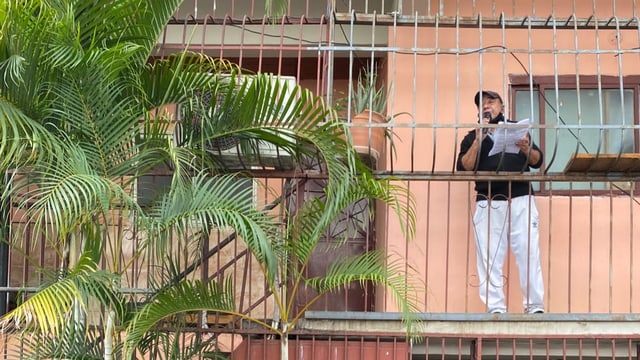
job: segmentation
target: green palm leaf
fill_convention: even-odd
[[[21,346],[16,349],[9,349],[5,359],[28,360],[53,359],[94,360],[99,360],[104,359],[102,341],[104,340],[102,335],[93,331],[88,331],[63,324],[63,327],[57,331],[50,333],[41,333],[30,336],[24,336],[21,340]]]
[[[330,225],[346,211],[349,206],[358,201],[365,199],[372,201],[378,200],[389,206],[397,216],[402,228],[404,236],[409,240],[413,237],[415,230],[415,201],[406,188],[394,184],[389,180],[378,180],[365,173],[350,177],[344,180],[343,190],[338,192],[332,192],[332,188],[325,188],[323,198],[310,199],[294,216],[290,222],[289,243],[288,251],[294,255],[302,263],[306,263],[318,242]]]
[[[2,329],[21,329],[25,331],[34,331],[38,334],[49,334],[56,337],[65,329],[73,315],[75,307],[86,310],[89,305],[89,299],[98,299],[101,303],[115,309],[120,316],[124,315],[122,304],[123,300],[117,291],[112,290],[116,279],[113,274],[98,270],[94,257],[97,249],[93,249],[83,253],[76,267],[71,269],[67,272],[58,273],[53,283],[46,285],[18,307],[2,317]]]
[[[88,311],[98,304],[103,311],[105,344],[119,345],[109,326],[126,326],[126,358],[165,334],[160,326],[177,315],[195,311],[236,312],[230,281],[223,284],[162,279],[143,307],[127,313],[119,286],[128,266],[121,261],[155,260],[162,273],[181,273],[171,267],[178,263],[167,250],[170,237],[188,249],[202,249],[189,233],[195,225],[204,235],[216,227],[233,227],[260,264],[281,311],[288,321],[289,299],[280,299],[279,286],[284,282],[312,286],[326,292],[351,281],[372,281],[392,287],[399,301],[410,299],[407,282],[390,271],[405,271],[390,265],[377,253],[337,263],[324,279],[304,279],[304,269],[323,234],[351,203],[360,199],[381,200],[398,215],[409,239],[415,228],[414,204],[407,191],[389,181],[375,181],[344,140],[344,126],[320,98],[299,87],[286,88],[272,76],[260,74],[250,77],[231,63],[186,51],[161,61],[148,61],[166,24],[181,0],[10,0],[0,5],[0,164],[1,169],[17,168],[2,196],[18,204],[35,233],[43,235],[60,255],[68,248],[83,250],[79,259],[63,258],[64,268],[54,273],[49,282],[3,319],[6,328],[19,326],[43,345],[57,336],[69,346],[38,348],[54,357],[66,358],[83,349],[80,343],[83,338],[96,347],[86,351],[87,357],[96,354],[101,345],[88,335]],[[261,145],[269,144],[297,159],[300,168],[324,171],[328,177],[324,197],[311,201],[290,218],[290,226],[283,235],[281,223],[268,211],[254,208],[252,191],[240,186],[239,176],[211,176],[226,169],[210,145],[215,141],[230,136],[237,139],[246,158],[259,157]],[[141,208],[132,193],[138,177],[160,166],[173,172],[168,192],[149,208]],[[136,235],[145,240],[134,254],[125,254],[117,240],[124,237],[124,228],[109,217],[115,213],[135,224]],[[161,111],[164,106],[177,107],[183,112],[171,115]],[[204,90],[212,93],[211,102],[197,100]],[[175,347],[174,338],[166,338],[167,350]],[[180,114],[181,119],[175,130],[172,122]],[[111,272],[99,270],[98,264],[105,264]],[[260,319],[247,318],[269,329]]]
[[[78,226],[93,221],[106,213],[114,204],[129,207],[136,207],[135,202],[119,184],[94,172],[90,164],[84,156],[85,152],[74,146],[68,146],[57,153],[51,162],[42,164],[33,168],[30,174],[13,179],[12,188],[7,195],[12,196],[20,208],[26,212],[25,220],[45,232],[45,238],[55,241],[64,239],[65,235]],[[37,187],[32,186],[36,183]]]
[[[336,259],[331,265],[326,276],[310,279],[305,278],[305,268],[310,264],[311,258],[321,240],[335,221],[342,218],[352,204],[366,199],[371,202],[380,201],[394,211],[404,225],[403,230],[405,236],[409,241],[415,232],[415,206],[413,198],[406,188],[393,184],[387,180],[378,180],[365,173],[347,178],[339,191],[331,192],[332,188],[325,188],[324,196],[308,199],[304,204],[290,219],[285,240],[288,257],[282,264],[287,264],[285,272],[288,276],[288,280],[294,287],[285,303],[280,303],[283,318],[295,323],[307,307],[311,306],[319,297],[354,281],[365,282],[370,281],[390,289],[407,319],[411,318],[412,311],[416,310],[417,288],[409,286],[403,274],[405,269],[390,266],[380,252],[374,251],[344,259]],[[296,293],[301,286],[310,286],[318,292],[318,296],[306,303],[304,308],[296,314],[291,314]],[[341,245],[341,238],[333,238]],[[345,234],[342,241],[346,240],[349,235]]]
[[[211,339],[205,339],[203,335],[185,336],[183,328],[173,328],[169,331],[160,329],[150,331],[148,337],[143,340],[138,348],[140,352],[148,355],[149,357],[163,360],[214,359],[225,360],[229,357],[222,352],[221,353],[215,340]]]
[[[279,232],[278,224],[273,216],[262,210],[256,208],[253,197],[253,187],[245,186],[240,175],[222,175],[210,177],[205,174],[201,174],[189,178],[187,183],[175,183],[171,190],[159,203],[158,207],[150,209],[149,216],[156,221],[150,230],[152,235],[148,237],[148,246],[159,251],[156,255],[160,257],[165,256],[164,250],[168,248],[166,242],[175,231],[184,237],[198,223],[206,229],[221,228],[233,228],[263,265],[270,281],[275,281],[277,262],[273,252],[270,240],[278,236]]]
[[[148,333],[163,320],[182,313],[202,311],[209,311],[232,314],[236,314],[231,282],[228,280],[221,284],[211,281],[207,284],[197,281],[184,281],[176,284],[155,295],[144,307],[137,312],[127,329],[127,337],[125,345],[125,358],[130,358]]]
[[[385,287],[391,294],[403,313],[403,319],[409,324],[408,328],[413,329],[417,320],[415,316],[419,311],[418,305],[419,301],[418,295],[422,292],[424,285],[413,283],[411,279],[405,275],[404,264],[400,262],[395,262],[380,250],[374,250],[359,255],[337,260],[331,264],[325,275],[312,278],[306,280],[306,285],[314,289],[318,294],[316,298],[348,285],[353,282],[358,282],[363,285],[368,282]],[[308,307],[314,303],[315,299],[307,303]]]

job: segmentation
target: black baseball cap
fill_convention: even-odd
[[[496,92],[487,90],[482,90],[484,91],[478,91],[475,96],[474,101],[476,105],[476,106],[480,106],[480,97],[482,93],[482,99],[486,96],[492,99],[499,99],[502,104],[504,102],[503,101],[500,95]]]

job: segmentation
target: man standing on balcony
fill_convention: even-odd
[[[475,233],[480,296],[490,313],[505,313],[507,309],[503,288],[506,281],[503,277],[503,268],[509,245],[514,255],[519,273],[525,313],[544,313],[543,298],[544,288],[540,260],[538,224],[538,213],[535,202],[533,189],[528,181],[475,181],[476,204],[473,220]],[[519,172],[541,167],[543,160],[543,153],[531,140],[530,133],[515,142],[516,152],[499,152],[490,156],[490,151],[494,144],[493,129],[479,129],[470,130],[462,141],[457,161],[457,171],[508,171]],[[504,105],[500,95],[492,91],[479,91],[475,96],[475,103],[483,123],[496,124],[503,122],[512,122],[504,117]]]

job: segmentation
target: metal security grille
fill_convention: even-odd
[[[636,182],[640,168],[638,156],[640,81],[638,47],[640,25],[635,1],[459,1],[370,1],[292,2],[282,18],[265,17],[261,3],[235,1],[229,9],[214,3],[199,1],[196,8],[184,5],[159,45],[160,53],[186,47],[233,60],[253,70],[295,76],[298,83],[326,97],[351,127],[386,128],[392,135],[375,167],[379,177],[393,176],[413,191],[420,208],[421,227],[417,238],[409,244],[392,236],[398,225],[390,221],[376,234],[377,242],[402,253],[408,265],[417,269],[428,290],[424,297],[425,310],[448,313],[484,311],[476,299],[479,282],[475,269],[472,217],[474,192],[472,183],[477,180],[532,180],[540,210],[541,249],[548,311],[563,313],[612,313],[637,311],[638,247],[633,244],[638,232]],[[545,160],[539,172],[459,172],[454,169],[460,142],[467,132],[478,127],[479,110],[471,99],[480,88],[498,91],[504,100],[506,117],[517,120],[529,118],[532,137],[545,153]],[[386,109],[391,120],[383,124],[352,123],[351,85],[365,68],[375,68],[389,95]],[[514,308],[521,297],[513,258],[506,261],[504,287]],[[198,40],[185,43],[187,34]]]
[[[425,323],[421,342],[406,342],[390,293],[368,287],[357,303],[366,303],[362,312],[335,308],[310,312],[297,337],[298,351],[326,347],[343,358],[416,359],[517,359],[637,359],[640,303],[640,247],[637,242],[640,231],[640,204],[637,190],[640,168],[640,21],[635,0],[414,0],[376,0],[289,1],[284,17],[268,17],[262,0],[186,0],[169,23],[154,56],[160,58],[185,49],[227,59],[248,70],[286,76],[323,97],[351,128],[384,129],[391,134],[373,165],[376,176],[393,179],[411,190],[418,208],[418,232],[412,241],[399,237],[401,225],[382,208],[358,240],[358,249],[382,248],[400,257],[406,271],[416,274],[425,291],[420,295]],[[539,213],[540,248],[546,313],[536,320],[523,313],[518,269],[512,255],[506,257],[501,285],[506,295],[509,313],[495,318],[477,296],[482,283],[477,273],[473,219],[475,200],[474,181],[532,181]],[[472,100],[479,89],[497,91],[504,101],[506,118],[531,120],[528,130],[545,155],[542,167],[535,172],[456,171],[456,159],[465,134],[480,127],[478,120],[481,111]],[[269,319],[276,313],[250,254],[235,235],[220,231],[203,241],[202,260],[195,264],[181,258],[182,275],[203,279],[234,277],[238,301],[247,315]],[[41,284],[30,264],[56,268],[62,260],[45,248],[44,241],[23,226],[18,214],[11,214],[11,227],[27,235],[27,256],[0,246],[1,275],[0,292],[8,293],[0,310],[5,311]],[[283,214],[282,205],[303,200],[308,184],[320,182],[325,175],[316,172],[301,180],[298,172],[278,169],[253,171],[256,181],[269,185],[276,191],[257,195],[266,200],[257,205]],[[387,121],[381,124],[354,122],[352,87],[364,69],[377,69],[379,83],[389,94],[386,105]],[[230,319],[210,315],[199,320],[195,331],[218,335],[243,334],[224,343],[231,358],[254,358],[252,350],[267,346],[267,336]],[[132,294],[144,292],[153,263],[133,266],[125,285]],[[138,234],[132,229],[124,244],[135,251]],[[350,303],[347,291],[338,295],[341,303]],[[371,147],[371,134],[364,148]]]

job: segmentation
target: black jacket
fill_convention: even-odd
[[[516,154],[510,153],[499,153],[489,157],[489,152],[493,145],[492,137],[487,135],[481,144],[479,159],[477,162],[477,167],[473,170],[482,171],[491,171],[528,172],[532,168],[539,168],[543,162],[543,154],[535,143],[531,142],[531,148],[540,152],[540,159],[537,164],[529,165],[525,154],[521,152]],[[477,193],[476,201],[489,199],[506,200],[509,196],[514,197],[533,194],[533,189],[528,181],[475,181],[475,189]],[[476,130],[471,130],[462,141],[456,165],[458,171],[465,171],[461,160],[475,140]]]

